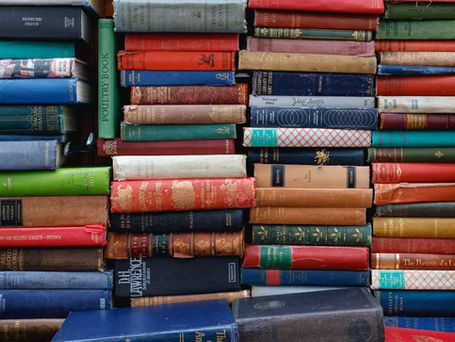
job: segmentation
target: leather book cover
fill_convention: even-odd
[[[435,41],[437,40],[417,40],[413,41],[407,40],[376,40],[374,46],[375,50],[379,52],[382,51],[412,51],[419,52],[428,51],[430,52],[435,51],[440,51],[455,52],[455,41],[451,40]]]
[[[399,183],[403,182],[416,183],[427,183],[450,182],[455,182],[455,163],[445,163],[441,164],[433,163],[372,163],[372,183]]]
[[[445,254],[453,254],[455,250],[455,239],[420,238],[378,237],[372,237],[371,253],[422,253]]]
[[[50,341],[58,330],[59,330],[65,318],[45,318],[43,319],[14,319],[0,320],[0,336],[4,341]]]
[[[377,76],[376,81],[376,91],[377,95],[386,96],[451,96],[455,95],[455,76],[447,75],[429,76]]]
[[[393,184],[374,184],[374,204],[405,203],[429,202],[444,201],[451,202],[455,201],[455,183],[395,183]]]
[[[373,217],[373,235],[379,237],[403,237],[426,238],[455,238],[455,231],[453,228],[455,224],[455,218],[427,218],[389,217]]]
[[[442,254],[420,253],[371,253],[371,269],[386,269],[417,270],[455,270],[455,254]]]
[[[405,113],[380,113],[380,129],[430,129],[434,130],[441,129],[455,129],[455,117],[450,114],[427,114],[423,113],[419,114]]]

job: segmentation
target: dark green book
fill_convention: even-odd
[[[281,28],[259,27],[255,27],[255,36],[263,38],[282,38],[305,39],[318,39],[341,40],[366,41],[372,41],[372,31],[358,30],[345,30],[323,29],[292,28]]]
[[[424,2],[390,3],[385,3],[385,12],[383,18],[388,19],[455,19],[455,3],[432,3],[430,0],[430,3]]]
[[[395,40],[450,40],[455,39],[455,20],[380,20],[378,30],[376,34],[376,39]]]
[[[382,148],[370,147],[368,150],[367,162],[421,162],[444,163],[451,163],[455,162],[455,147],[417,147],[405,148],[401,147],[391,148]]]
[[[427,202],[425,203],[418,203],[396,204],[392,204],[380,205],[376,206],[376,211],[375,216],[382,217],[455,217],[455,202]]]

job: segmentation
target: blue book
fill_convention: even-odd
[[[0,289],[9,290],[16,289],[29,289],[33,290],[44,289],[104,289],[109,290],[113,288],[113,270],[109,270],[104,272],[61,272],[27,271],[4,271],[0,272]]]
[[[0,79],[0,104],[68,104],[89,103],[92,98],[92,92],[89,83],[80,79],[74,78],[57,78],[49,79]]]
[[[395,327],[415,329],[430,330],[448,332],[455,332],[455,317],[417,317],[395,316],[384,316],[384,325],[387,327]]]
[[[407,65],[378,65],[378,69],[377,74],[380,75],[451,75],[455,74],[455,67],[443,66],[429,66]]]
[[[372,131],[372,147],[433,147],[454,146],[455,138],[455,131],[436,131],[432,130],[410,131],[379,130],[375,131]]]
[[[326,73],[309,73],[270,71],[254,71],[252,81],[252,95],[277,95],[300,96],[375,96],[374,75],[356,74]]]
[[[232,71],[198,71],[194,70],[190,71],[165,71],[143,70],[121,70],[120,76],[121,80],[120,82],[122,87],[135,86],[151,86],[174,85],[233,85],[235,82],[235,73]]]
[[[103,311],[71,312],[57,333],[52,340],[53,342],[72,341],[122,342],[127,341],[158,341],[162,342],[171,341],[176,342],[191,341],[238,342],[237,326],[227,302],[222,300],[170,304],[146,307],[122,308]]]
[[[65,134],[59,135],[27,135],[17,134],[0,134],[0,141],[26,141],[47,140],[56,140],[59,142],[67,142],[69,137]]]
[[[66,289],[59,289],[57,290],[0,290],[0,295],[2,306],[0,312],[0,319],[39,318],[64,318],[72,311],[79,311],[105,309],[111,308],[111,291],[98,289],[78,289],[74,290]]]
[[[251,107],[251,127],[259,127],[310,128],[327,128],[350,129],[369,129],[373,130],[377,129],[378,121],[378,110],[374,108],[304,108],[288,108],[266,107]]]
[[[455,316],[455,291],[429,290],[375,290],[374,294],[377,300],[383,308],[385,315],[410,316],[427,316],[431,317],[440,316]]]
[[[310,285],[333,286],[369,286],[369,271],[315,270],[273,270],[273,278],[269,274],[269,270],[265,269],[241,268],[241,284],[248,285]]]
[[[357,166],[365,165],[365,157],[364,150],[360,148],[301,148],[297,149],[291,148],[274,148],[265,147],[261,148],[248,148],[248,159],[250,163],[283,164],[299,164],[322,165],[348,165]]]

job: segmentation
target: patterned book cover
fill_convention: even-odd
[[[425,270],[371,270],[371,276],[372,280],[371,285],[371,289],[384,289],[417,290],[450,290],[455,288],[455,271]]]

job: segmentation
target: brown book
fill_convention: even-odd
[[[455,270],[455,254],[441,254],[407,253],[371,253],[371,268],[376,269],[386,269],[431,270]]]
[[[267,224],[298,224],[321,225],[364,225],[366,222],[366,208],[306,208],[284,207],[279,207],[275,208],[271,207],[257,207],[250,210],[250,223]]]
[[[256,185],[258,188],[263,187],[278,187],[301,188],[358,188],[369,189],[369,180],[370,174],[368,166],[341,166],[327,165],[323,166],[309,165],[254,164],[254,175],[256,179]]]
[[[373,235],[379,237],[402,237],[425,238],[455,238],[455,218],[414,218],[392,217],[393,218],[385,217],[373,217]]]
[[[234,300],[240,298],[246,298],[250,297],[250,290],[243,290],[241,291],[226,292],[212,293],[202,294],[186,295],[164,296],[142,297],[131,298],[131,307],[150,306],[175,303],[190,302],[221,299],[226,299],[230,305],[231,305]]]
[[[0,320],[0,341],[16,341],[20,342],[29,341],[50,341],[59,329],[65,319],[52,318],[54,319],[4,319]]]
[[[373,193],[372,189],[336,189],[330,188],[328,189],[312,188],[256,188],[256,200],[257,206],[264,207],[349,207],[370,208],[372,204]]]

